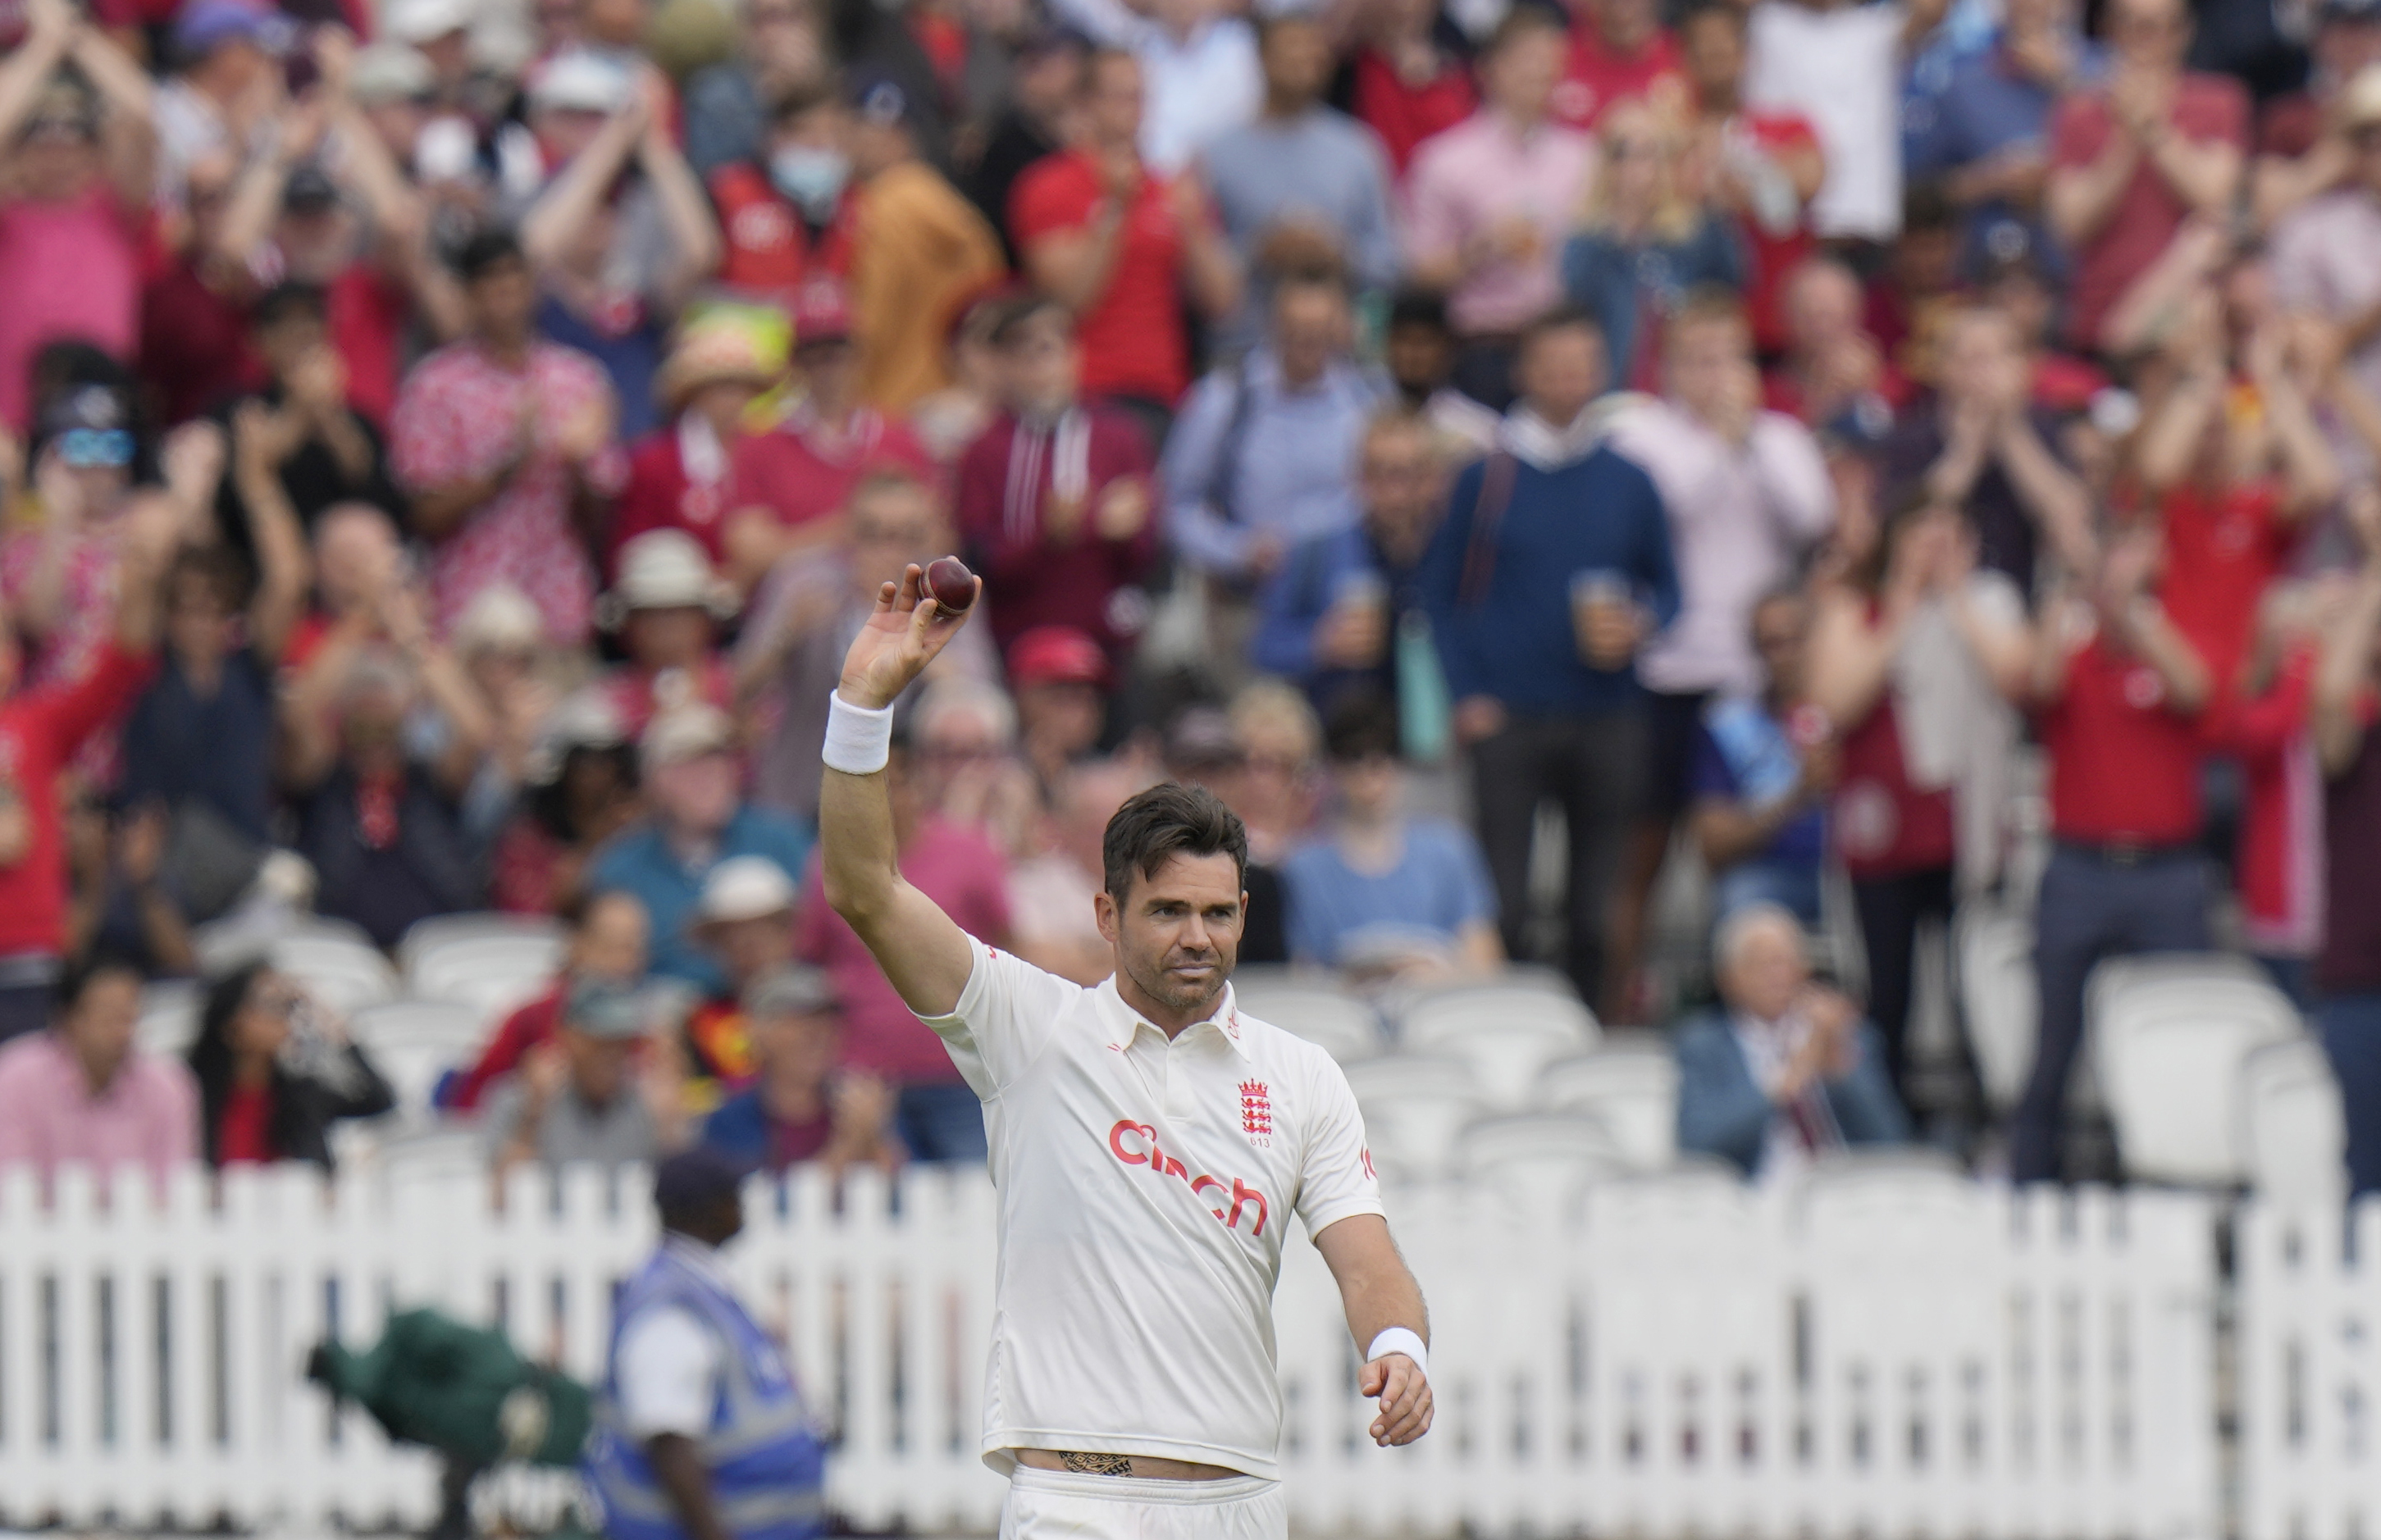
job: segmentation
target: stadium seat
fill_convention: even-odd
[[[386,1002],[360,1009],[350,1019],[349,1033],[396,1090],[399,1114],[409,1122],[422,1122],[433,1117],[431,1098],[444,1072],[468,1064],[477,1053],[484,1035],[481,1016],[471,1007],[456,1002],[409,999]]]
[[[1542,1105],[1552,1110],[1587,1114],[1601,1124],[1629,1167],[1637,1172],[1659,1171],[1670,1166],[1676,1157],[1676,1131],[1679,1075],[1674,1056],[1656,1033],[1608,1034],[1595,1052],[1554,1062],[1545,1069],[1540,1081]]]
[[[1499,1110],[1516,1111],[1532,1105],[1540,1073],[1553,1061],[1593,1049],[1600,1036],[1594,1016],[1573,997],[1530,985],[1494,983],[1448,986],[1418,994],[1403,1012],[1399,1032],[1400,1046],[1411,1054],[1457,1057],[1471,1066],[1481,1093]]]
[[[345,927],[311,927],[279,935],[271,944],[267,954],[274,968],[299,982],[322,1004],[343,1014],[351,1014],[366,1007],[397,997],[397,979],[383,954],[358,932],[349,933]]]
[[[135,1041],[141,1051],[153,1057],[179,1058],[186,1055],[196,1037],[203,998],[200,986],[193,981],[173,980],[152,983],[143,989]]]
[[[2230,1186],[2248,1179],[2247,1153],[2238,1099],[2245,1058],[2255,1049],[2300,1036],[2302,1025],[2287,999],[2240,959],[2213,954],[2116,959],[2095,969],[2086,993],[2098,1075],[2125,1167],[2133,1177],[2188,1184]]]
[[[2029,1074],[2038,1033],[2038,996],[2033,961],[2033,928],[2028,917],[1978,902],[1962,906],[1955,925],[1960,996],[1968,1038],[1990,1106],[2003,1113],[2015,1106]]]
[[[1467,1180],[1496,1194],[1520,1216],[1541,1223],[1569,1215],[1588,1185],[1623,1174],[1628,1163],[1602,1125],[1592,1118],[1544,1113],[1486,1118],[1463,1129],[1455,1148],[1455,1170]]]
[[[1344,1066],[1378,1056],[1382,1043],[1376,1012],[1362,1000],[1331,985],[1327,981],[1270,976],[1246,982],[1236,976],[1234,983],[1235,1002],[1248,1013],[1320,1046]]]
[[[2250,1182],[2260,1196],[2289,1207],[2308,1208],[2339,1204],[2345,1194],[2345,1119],[2338,1088],[2321,1042],[2308,1033],[2253,1049],[2242,1060],[2241,1075],[2241,1135]]]
[[[417,923],[405,937],[398,953],[409,992],[416,998],[456,1001],[472,1006],[485,1019],[495,1017],[539,995],[548,986],[560,965],[564,944],[560,927],[551,921],[494,913],[442,917]]]
[[[1451,1173],[1456,1143],[1462,1130],[1491,1109],[1478,1089],[1470,1065],[1462,1059],[1399,1056],[1360,1062],[1347,1067],[1347,1076],[1364,1117],[1368,1144],[1384,1177],[1423,1181]]]
[[[389,1186],[417,1185],[435,1188],[485,1176],[491,1167],[482,1136],[475,1130],[446,1128],[389,1140],[379,1146],[372,1163]]]

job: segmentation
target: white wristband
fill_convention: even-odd
[[[1367,1351],[1366,1363],[1375,1362],[1388,1353],[1402,1353],[1411,1359],[1426,1378],[1428,1375],[1428,1349],[1419,1334],[1405,1326],[1391,1326],[1383,1330],[1374,1337]]]
[[[862,776],[883,771],[888,763],[893,727],[893,707],[863,708],[846,701],[838,691],[832,692],[823,748],[823,760],[826,767],[850,775]]]

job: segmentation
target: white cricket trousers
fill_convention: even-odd
[[[1287,1507],[1280,1482],[1250,1476],[1207,1480],[1154,1480],[1045,1471],[1020,1465],[1014,1470],[997,1540],[1288,1540]]]

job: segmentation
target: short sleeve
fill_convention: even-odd
[[[455,422],[442,371],[430,364],[418,368],[401,390],[391,424],[390,461],[392,470],[401,485],[413,492],[430,489],[459,481],[468,471],[463,460],[464,435]]]
[[[1069,174],[1069,163],[1053,157],[1028,169],[1013,191],[1008,213],[1011,233],[1020,248],[1027,247],[1053,232],[1074,228],[1086,223],[1098,200],[1098,191]]]
[[[622,1333],[615,1357],[617,1400],[625,1431],[639,1443],[668,1433],[697,1439],[709,1433],[716,1394],[718,1339],[682,1307],[663,1306],[640,1314]]]
[[[941,1040],[963,1079],[982,1100],[993,1101],[1025,1072],[1053,1036],[1059,1018],[1083,993],[1081,987],[969,936],[974,964],[955,1010],[944,1017],[919,1017]]]
[[[1295,1208],[1311,1239],[1340,1219],[1365,1214],[1383,1214],[1378,1181],[1365,1140],[1361,1116],[1352,1092],[1339,1066],[1319,1049],[1307,1047],[1302,1055],[1309,1069],[1309,1095],[1313,1104],[1308,1120]]]

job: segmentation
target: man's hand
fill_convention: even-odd
[[[1317,660],[1335,668],[1364,669],[1376,666],[1384,656],[1387,637],[1384,605],[1373,603],[1349,603],[1335,605],[1324,617],[1317,629],[1314,648]]]
[[[1502,703],[1492,696],[1468,696],[1456,704],[1453,720],[1459,740],[1468,744],[1475,743],[1501,732],[1507,724],[1508,716]]]
[[[1407,1354],[1391,1352],[1364,1365],[1360,1375],[1360,1393],[1378,1399],[1379,1413],[1368,1431],[1379,1448],[1400,1447],[1413,1442],[1429,1431],[1434,1416],[1433,1394],[1422,1371]]]
[[[894,702],[954,638],[974,608],[950,615],[924,592],[922,568],[913,563],[907,566],[898,583],[888,581],[881,584],[873,610],[856,636],[846,656],[837,692],[852,705],[879,710]],[[974,580],[979,601],[982,593],[982,578]]]

